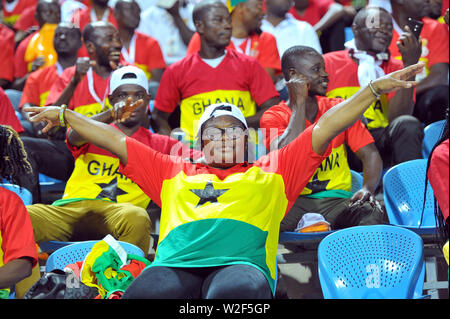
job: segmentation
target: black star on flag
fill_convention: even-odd
[[[329,184],[330,180],[328,180],[320,181],[318,178],[318,172],[316,172],[313,177],[311,182],[309,182],[306,186],[306,188],[310,189],[312,192],[313,193],[322,192],[320,191],[325,191],[328,184]]]
[[[208,202],[212,203],[216,202],[217,204],[217,198],[225,193],[229,189],[214,189],[214,187],[211,181],[207,182],[204,189],[190,189],[191,193],[192,192],[199,197],[200,197],[200,200],[196,207],[196,208],[199,207]]]
[[[127,192],[126,192],[121,189],[117,187],[117,177],[115,177],[108,183],[96,183],[102,190],[96,198],[97,199],[109,198],[111,201],[117,202],[117,196],[127,194]]]

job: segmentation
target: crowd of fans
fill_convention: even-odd
[[[317,219],[329,229],[388,223],[382,200],[382,173],[390,167],[422,157],[423,127],[440,120],[446,120],[445,130],[429,161],[428,177],[435,193],[444,243],[448,238],[448,146],[449,54],[448,0],[164,0],[2,0],[0,18],[0,178],[30,190],[34,204],[24,207],[17,197],[0,188],[0,298],[9,296],[8,288],[14,286],[19,299],[40,277],[35,243],[53,240],[66,241],[101,239],[109,233],[118,240],[129,242],[148,252],[151,232],[159,232],[158,252],[151,266],[127,290],[123,298],[270,298],[274,295],[275,259],[279,231],[317,231]],[[39,185],[42,175],[57,179],[65,185],[56,201],[48,198]],[[361,189],[352,192],[351,169],[364,175]]]

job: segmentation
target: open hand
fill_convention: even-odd
[[[138,107],[144,102],[142,98],[134,102],[133,101],[131,97],[128,97],[126,101],[121,101],[116,103],[113,107],[113,117],[115,122],[119,122],[120,123],[125,121],[130,117],[134,110]]]
[[[406,88],[411,88],[419,83],[413,80],[417,74],[420,74],[425,66],[426,63],[420,62],[407,67],[406,67],[398,71],[393,72],[379,78],[372,82],[373,86],[377,93],[382,94],[390,93],[399,89]]]
[[[33,123],[37,123],[43,121],[48,124],[42,129],[42,133],[46,133],[53,127],[60,126],[59,115],[60,107],[54,106],[49,106],[45,107],[24,107],[23,110],[28,113],[29,121]]]

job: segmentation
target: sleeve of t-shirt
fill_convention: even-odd
[[[259,53],[257,59],[264,68],[274,69],[278,72],[281,72],[281,60],[279,54],[275,37],[271,34],[267,32],[263,32],[260,37],[260,44]]]
[[[375,142],[372,136],[363,123],[359,120],[345,131],[346,144],[350,147],[353,152],[357,152],[359,149]]]
[[[274,97],[278,97],[279,95],[269,75],[256,59],[252,59],[250,63],[250,69],[247,74],[250,78],[250,91],[251,95],[258,106],[262,105],[266,101]]]
[[[171,113],[174,111],[181,99],[181,93],[177,86],[176,73],[171,65],[164,72],[162,76],[155,100],[154,107],[159,110],[167,113]]]
[[[128,162],[125,167],[121,162],[119,166],[119,171],[125,175],[138,185],[143,191],[147,195],[154,200],[157,205],[161,206],[160,194],[164,180],[168,179],[174,176],[182,169],[183,159],[177,156],[172,156],[158,152],[150,147],[132,138],[127,137],[126,140]]]
[[[19,45],[16,50],[14,57],[14,77],[17,78],[21,78],[25,76],[28,72],[28,68],[27,64],[25,60],[25,52],[32,35],[30,35],[30,36],[23,40]]]
[[[32,261],[32,267],[37,264],[38,259],[33,230],[30,218],[27,210],[19,196],[12,192],[8,191],[2,191],[4,194],[1,207],[0,216],[1,220],[0,224],[1,228],[2,244],[2,249],[4,253],[4,262],[5,264],[20,258],[29,257]]]
[[[54,83],[50,89],[49,94],[46,100],[45,105],[53,105],[58,99],[64,90],[68,85],[74,74],[75,70],[76,69],[72,67],[64,70],[63,72]],[[69,108],[73,109],[73,108],[72,98],[69,104]]]
[[[429,49],[428,62],[428,68],[430,68],[434,65],[440,63],[449,63],[449,30],[447,25],[441,24],[436,24],[436,28],[432,34],[432,36],[429,40],[427,46],[428,51]]]
[[[147,42],[147,63],[148,71],[151,72],[151,70],[156,69],[164,69],[166,68],[166,64],[159,44],[154,38],[149,38]]]
[[[263,113],[260,120],[260,126],[262,133],[264,137],[264,144],[267,150],[270,150],[270,146],[273,140],[282,135],[286,129],[288,125],[285,120],[276,106],[274,106],[268,110]]]
[[[14,109],[9,99],[2,89],[0,87],[0,124],[3,124],[11,126],[16,132],[20,133],[24,132],[24,130],[20,122],[17,117]]]
[[[201,46],[200,37],[198,33],[196,32],[195,32],[190,41],[188,45],[186,55],[188,55],[196,52],[200,50]]]
[[[327,149],[322,156],[318,154],[312,149],[312,134],[315,124],[307,128],[295,139],[290,143],[284,147],[276,151],[271,152],[267,155],[261,157],[255,164],[265,170],[277,173],[281,175],[283,179],[285,187],[285,193],[288,200],[293,201],[297,198],[308,182],[321,162],[331,154],[332,146],[330,142]]]
[[[175,156],[179,156],[183,158],[188,158],[197,159],[203,157],[203,152],[193,149],[189,147],[185,144],[179,141],[168,136],[154,133],[152,134],[152,138],[150,147],[159,152],[166,154]]]
[[[448,139],[435,148],[432,156],[428,172],[428,178],[434,194],[445,219],[447,219],[449,215],[449,181],[448,177],[449,173],[449,141]]]
[[[319,12],[321,17],[323,17],[329,9],[331,5],[335,3],[335,1],[333,0],[315,0],[317,8]]]
[[[32,105],[36,105],[38,106],[40,105],[40,101],[38,85],[37,81],[36,72],[30,74],[25,83],[25,84],[21,98],[20,103],[20,108],[22,108],[24,104],[28,103]]]

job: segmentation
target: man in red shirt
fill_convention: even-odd
[[[280,58],[275,37],[270,33],[261,31],[260,27],[264,14],[261,0],[248,0],[239,2],[236,6],[231,9],[232,36],[229,45],[225,48],[228,50],[234,50],[252,57],[256,58],[261,65],[267,72],[275,84],[281,75],[281,69]],[[197,31],[192,38],[189,44],[186,55],[198,52],[201,46],[200,36]]]
[[[347,43],[349,49],[328,53],[324,55],[326,70],[329,75],[329,82],[327,96],[332,97],[350,98],[359,88],[386,74],[402,68],[402,62],[388,55],[387,48],[391,42],[392,32],[392,18],[386,10],[375,7],[367,7],[360,10],[355,17],[353,24],[354,41]],[[423,128],[421,123],[412,115],[414,103],[414,89],[401,89],[394,94],[380,95],[378,100],[364,113],[364,122],[374,138],[377,147],[382,157],[385,168],[409,160],[421,158],[421,147],[423,136]],[[416,63],[420,56],[420,44],[410,31],[405,31],[402,35],[398,45],[403,57],[403,64],[407,66]],[[350,153],[349,160],[353,169],[361,171],[360,161]],[[366,23],[375,17],[379,23]]]
[[[11,26],[11,28],[20,17],[23,11],[30,7],[34,6],[38,1],[39,0],[2,0],[3,20],[4,23]]]
[[[149,81],[159,83],[163,72],[166,66],[161,49],[157,41],[152,37],[136,31],[140,21],[140,15],[141,11],[137,1],[119,0],[115,6],[114,14],[118,24],[118,28],[123,46],[121,58],[124,63],[137,66],[145,72]]]
[[[358,121],[331,141],[332,151],[328,158],[324,160],[281,223],[280,231],[294,231],[304,214],[310,212],[315,212],[323,215],[326,221],[330,223],[332,229],[336,229],[361,225],[378,224],[383,221],[383,214],[374,197],[381,174],[382,162],[371,135],[359,119]],[[325,97],[328,83],[328,75],[325,71],[325,64],[321,54],[309,47],[301,46],[294,46],[287,50],[283,56],[282,61],[283,72],[290,94],[289,103],[282,102],[266,111],[261,118],[261,126],[265,139],[266,148],[272,150],[282,148],[291,142],[308,127],[317,122],[323,114],[334,106],[340,103],[343,99]],[[354,194],[351,191],[351,177],[345,145],[349,146],[361,160],[363,164],[364,180],[362,188]],[[304,86],[308,86],[306,94]]]
[[[77,58],[77,53],[81,46],[81,33],[79,28],[71,24],[65,23],[60,23],[56,29],[53,43],[58,56],[58,62],[54,65],[46,67],[30,74],[27,79],[20,102],[20,110],[25,106],[45,106],[46,99],[52,86],[65,69],[75,65]],[[26,129],[28,134],[37,137],[42,137],[39,132],[42,127],[41,125],[31,124],[27,119],[27,113],[23,112],[22,115],[24,119],[22,123]]]
[[[231,19],[227,7],[220,1],[205,1],[197,5],[194,10],[194,21],[201,40],[201,50],[169,66],[163,75],[155,101],[155,108],[152,115],[158,132],[169,135],[171,128],[168,122],[169,115],[180,105],[181,114],[180,127],[185,131],[187,140],[194,141],[196,134],[198,121],[208,105],[221,102],[233,103],[241,108],[250,127],[258,129],[260,116],[266,108],[278,103],[279,96],[269,76],[255,59],[233,50],[226,50],[231,38]]]
[[[0,124],[4,125],[8,125],[12,127],[16,132],[20,133],[24,132],[24,130],[19,120],[16,115],[15,111],[8,97],[5,93],[1,87],[0,88]]]
[[[14,78],[14,52],[15,48],[14,37],[14,32],[4,25],[0,23],[0,43],[2,50],[0,50],[0,87],[5,89],[13,82]]]
[[[345,11],[343,6],[335,1],[331,0],[293,0],[294,4],[289,12],[298,20],[305,21],[312,25],[319,34],[322,49],[324,53],[335,51],[343,49],[345,38],[343,17],[345,16]]]
[[[422,122],[426,125],[439,120],[445,119],[445,112],[446,108],[449,104],[449,88],[448,83],[449,61],[449,26],[427,17],[429,1],[417,0],[400,1],[398,0],[391,0],[394,28],[392,41],[389,48],[391,55],[397,59],[402,59],[401,54],[397,47],[397,43],[402,31],[408,24],[408,17],[424,22],[422,31],[420,35],[422,46],[422,54],[420,60],[426,62],[426,67],[423,74],[416,79],[420,81],[416,89],[417,96],[413,114]]]

